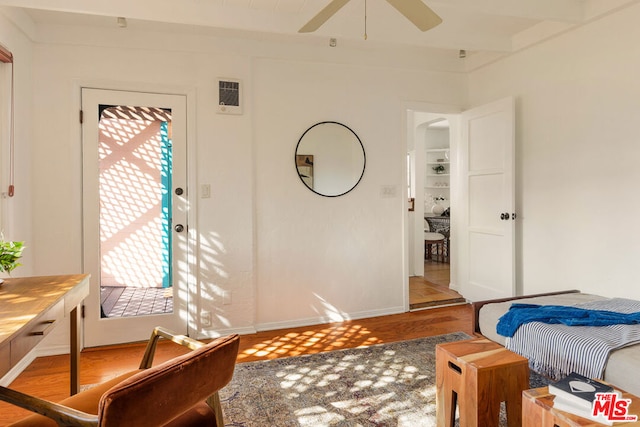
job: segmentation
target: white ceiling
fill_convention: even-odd
[[[0,5],[21,8],[37,27],[42,24],[75,25],[86,25],[94,27],[116,27],[116,16],[126,17],[129,29],[145,29],[160,30],[169,23],[172,31],[220,34],[227,32],[245,37],[274,37],[293,40],[300,43],[322,41],[336,38],[338,42],[362,43],[372,47],[378,44],[454,50],[466,49],[469,56],[479,53],[508,54],[540,40],[586,22],[613,10],[636,3],[640,0],[422,0],[443,18],[443,23],[430,31],[421,32],[384,0],[367,0],[367,41],[363,39],[365,0],[352,0],[317,31],[310,34],[298,34],[298,30],[327,4],[330,0],[110,0],[106,1],[70,0],[0,0]]]

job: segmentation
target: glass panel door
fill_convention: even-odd
[[[92,273],[92,292],[86,303],[85,328],[85,346],[91,346],[146,339],[154,326],[161,325],[186,333],[186,292],[179,292],[181,288],[186,291],[187,264],[178,261],[186,258],[187,237],[186,210],[186,132],[185,98],[180,96],[83,89],[84,195],[85,271]]]

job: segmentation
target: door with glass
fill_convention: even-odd
[[[155,326],[166,326],[180,333],[187,333],[187,292],[188,262],[186,140],[186,96],[83,88],[82,93],[83,126],[83,217],[84,271],[91,274],[91,293],[85,301],[84,320],[84,343],[86,347],[144,340]]]

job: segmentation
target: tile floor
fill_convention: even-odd
[[[101,287],[101,301],[103,313],[103,317],[121,317],[168,313],[173,311],[173,299],[172,288],[145,288],[123,287]]]

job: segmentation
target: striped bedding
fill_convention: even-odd
[[[640,342],[640,325],[617,325],[597,327],[591,326],[570,326],[537,322],[532,322],[520,326],[512,338],[507,338],[505,346],[510,350],[527,357],[532,370],[557,380],[572,372],[576,372],[585,376],[593,378],[602,378],[611,351]],[[607,310],[622,313],[629,313],[640,312],[640,301],[618,298],[577,304],[573,307],[598,310]]]

